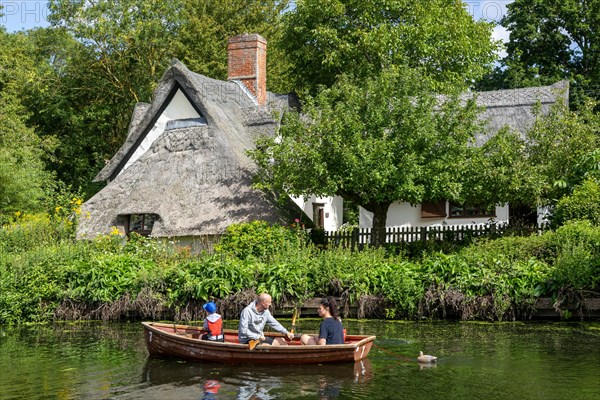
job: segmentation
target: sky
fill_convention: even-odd
[[[0,6],[4,6],[0,13],[4,15],[0,17],[0,25],[4,26],[8,32],[15,32],[24,29],[28,29],[36,27],[42,27],[50,25],[47,20],[49,12],[47,1],[29,0],[0,0]]]
[[[0,25],[4,26],[8,32],[15,32],[24,29],[30,29],[36,27],[43,27],[49,25],[47,19],[49,12],[48,1],[38,0],[0,0],[0,5],[4,7],[0,13],[4,14],[0,19]],[[477,20],[482,19],[494,21],[499,21],[501,17],[506,14],[506,5],[514,0],[464,0],[466,9]],[[507,42],[509,33],[501,25],[494,28],[493,37]],[[505,56],[501,52],[500,56]]]
[[[506,15],[507,10],[506,6],[514,0],[492,0],[494,1],[463,0],[468,11],[476,20],[484,19],[483,20],[499,22],[502,17]],[[510,32],[503,27],[497,24],[492,33],[492,37],[497,40],[501,40],[505,43],[508,43]],[[503,50],[498,54],[502,58],[506,56],[506,52]]]

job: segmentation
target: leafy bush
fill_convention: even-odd
[[[18,254],[6,254],[0,253],[0,294],[0,322],[39,321],[46,321],[52,318],[55,308],[64,295],[66,268],[72,260],[84,256],[85,252],[81,252],[82,246],[60,243],[52,246],[39,246]]]
[[[552,259],[554,255],[547,245],[547,240],[545,235],[532,235],[530,236],[510,236],[493,239],[484,239],[461,250],[459,253],[468,259],[471,256],[494,258],[505,258],[511,261],[525,261],[532,257],[545,261]]]
[[[98,255],[88,260],[83,259],[70,266],[67,271],[67,297],[74,300],[93,303],[98,302],[111,302],[117,300],[126,293],[136,296],[142,288],[142,283],[139,278],[143,271],[149,270],[154,267],[153,263],[145,259],[127,254],[113,254],[111,255]]]
[[[571,220],[588,220],[594,225],[600,225],[600,184],[594,179],[588,179],[573,190],[572,194],[561,198],[556,205],[553,211],[552,223],[556,226],[560,226]]]
[[[253,257],[261,259],[267,259],[277,253],[285,244],[291,244],[296,246],[306,242],[306,236],[303,230],[296,228],[292,229],[276,225],[270,225],[264,221],[252,221],[254,222],[239,224],[233,224],[228,227],[219,244],[215,246],[215,252],[230,254],[242,259]]]
[[[48,245],[52,245],[58,242],[72,240],[74,233],[74,226],[72,222],[66,219],[58,217],[52,217],[46,214],[24,214],[16,213],[14,220],[0,227],[0,252],[20,252],[29,250],[38,246]]]
[[[315,295],[315,287],[320,286],[315,283],[315,273],[319,257],[314,246],[308,243],[302,244],[291,241],[284,244],[277,253],[273,254],[270,260],[266,262],[257,263],[257,284],[256,288],[257,292],[268,292],[276,301],[289,300],[294,300],[298,302],[302,302],[308,298]]]
[[[207,300],[213,298],[222,298],[252,286],[255,282],[254,265],[239,259],[219,255],[205,256],[198,258],[191,258],[168,269],[165,278],[170,305],[182,306],[187,302],[194,300]]]
[[[577,290],[596,290],[600,288],[600,229],[594,226],[588,221],[570,221],[548,236],[549,246],[553,247],[556,256],[552,275],[556,288],[565,287]]]
[[[404,317],[413,318],[417,316],[419,304],[424,296],[425,290],[422,277],[415,265],[407,261],[403,261],[395,265],[388,270],[385,279],[385,284],[382,289],[386,297],[393,306],[387,313],[389,317]]]

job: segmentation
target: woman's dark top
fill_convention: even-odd
[[[326,338],[326,345],[337,344],[344,344],[343,329],[342,323],[338,320],[332,318],[325,318],[321,324],[320,329],[319,338],[321,339]]]

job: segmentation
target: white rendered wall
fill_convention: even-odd
[[[120,174],[141,157],[150,148],[153,143],[165,130],[168,121],[175,120],[195,118],[199,118],[201,117],[190,103],[181,90],[178,90],[166,108],[160,116],[153,127],[133,154],[126,164],[119,173]]]
[[[291,197],[294,202],[313,220],[313,203],[319,203],[324,205],[324,230],[329,231],[335,231],[343,224],[343,200],[340,196],[330,197],[317,197],[313,196],[307,197],[299,196],[301,197]]]
[[[393,203],[388,210],[386,226],[391,227],[397,226],[412,227],[420,227],[438,225],[465,225],[484,224],[490,222],[490,217],[472,218],[421,218],[421,209],[420,205],[413,206],[408,203]],[[359,206],[359,228],[372,228],[373,214]],[[496,206],[496,216],[493,220],[498,223],[508,222],[509,216],[509,205],[504,206]],[[446,211],[448,215],[448,203],[446,203]]]

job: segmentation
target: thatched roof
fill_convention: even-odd
[[[568,105],[569,87],[568,81],[564,80],[549,86],[536,87],[480,92],[476,93],[476,101],[479,106],[486,107],[479,117],[487,121],[487,129],[485,133],[477,137],[477,143],[481,144],[505,125],[522,133],[530,129],[535,120],[534,108],[539,104],[541,115],[546,114],[552,106],[562,98]]]
[[[134,110],[127,138],[124,144],[96,177],[94,181],[109,181],[108,185],[84,204],[78,231],[78,237],[92,237],[110,232],[112,226],[118,226],[121,217],[130,214],[157,214],[160,218],[154,225],[152,236],[162,237],[210,235],[220,234],[231,224],[261,219],[274,223],[289,223],[303,212],[290,201],[286,207],[279,207],[272,197],[250,187],[255,166],[246,154],[246,150],[253,149],[256,136],[275,134],[279,124],[274,111],[287,109],[290,98],[270,94],[267,106],[257,106],[253,97],[239,83],[219,81],[192,72],[176,59],[159,81],[152,104],[138,104]],[[175,121],[149,145],[145,140],[178,90],[183,93],[201,117],[193,120]],[[140,157],[140,146],[150,146]]]

